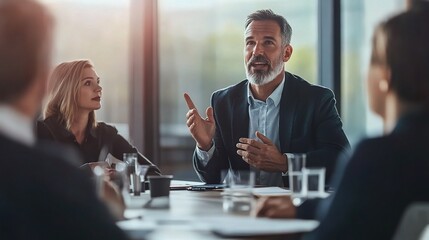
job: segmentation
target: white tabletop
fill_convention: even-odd
[[[127,201],[127,209],[124,216],[132,220],[123,221],[118,224],[122,229],[129,233],[132,238],[144,237],[146,239],[219,239],[223,236],[234,237],[234,239],[240,239],[240,237],[252,237],[252,239],[268,239],[275,238],[280,236],[284,238],[286,234],[307,232],[312,230],[319,225],[317,221],[310,220],[257,218],[250,215],[235,214],[223,211],[222,202],[221,190],[209,191],[196,191],[179,190],[175,191],[171,191],[169,199],[158,199],[151,202],[148,191],[137,197],[131,196]],[[270,191],[278,192],[282,192],[272,188]],[[176,180],[175,184],[179,184]]]

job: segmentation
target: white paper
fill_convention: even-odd
[[[122,161],[118,159],[109,153],[106,158],[105,160],[109,165],[110,167],[112,164],[116,164],[122,162]]]
[[[126,232],[128,236],[132,238],[133,239],[138,239],[147,234],[151,232],[157,228],[157,226],[156,222],[152,221],[137,219],[130,219],[132,220],[127,220],[116,222],[117,226]]]
[[[273,219],[263,218],[241,217],[220,217],[218,218],[206,219],[210,229],[214,232],[223,236],[234,237],[238,237],[268,235],[287,234],[291,233],[308,232],[313,230],[318,226],[319,222],[314,220],[288,219]]]
[[[263,187],[259,188],[254,188],[252,189],[252,193],[256,196],[260,197],[261,196],[290,196],[291,194],[290,190],[288,190],[278,187]]]
[[[201,185],[205,184],[204,182],[190,181],[176,180],[172,180],[170,186],[186,186]]]

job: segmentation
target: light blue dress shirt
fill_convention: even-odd
[[[250,88],[250,83],[248,83],[248,87],[247,96],[249,107],[248,111],[249,115],[249,132],[248,137],[260,141],[255,135],[256,131],[260,132],[271,140],[276,145],[278,150],[280,150],[279,131],[279,118],[280,102],[285,80],[284,77],[282,81],[267,99],[265,102],[254,98]],[[256,179],[255,183],[270,186],[283,186],[282,176],[281,172],[268,172],[259,170],[252,167],[250,168],[256,172]],[[196,152],[199,160],[202,165],[205,166],[213,155],[215,147],[214,143],[209,151],[204,151],[196,147]]]

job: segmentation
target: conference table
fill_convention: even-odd
[[[241,213],[227,212],[223,210],[223,205],[222,190],[203,191],[171,190],[169,197],[163,197],[151,199],[149,191],[146,191],[139,196],[130,196],[125,199],[127,207],[125,214],[127,220],[118,222],[118,226],[124,230],[133,239],[161,240],[166,239],[186,239],[188,240],[199,239],[297,239],[304,232],[310,231],[317,227],[318,222],[313,220],[283,219],[279,219],[257,218],[248,213]],[[172,185],[181,185],[193,184],[184,181],[173,181]]]

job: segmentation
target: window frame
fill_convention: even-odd
[[[160,157],[161,144],[160,130],[159,85],[159,60],[158,43],[159,39],[158,32],[158,0],[131,0],[132,12],[132,28],[131,60],[130,109],[130,136],[133,142],[138,149],[156,164],[162,164]],[[337,100],[337,108],[340,113],[341,107],[341,14],[341,0],[318,0],[318,30],[317,44],[318,48],[317,58],[318,84],[328,87],[334,92]],[[186,141],[193,144],[188,147],[192,149],[195,147],[193,141]],[[180,138],[184,138],[178,135],[179,141],[172,142],[183,142]],[[179,148],[185,148],[182,146],[176,146]],[[171,148],[175,146],[165,146]]]

